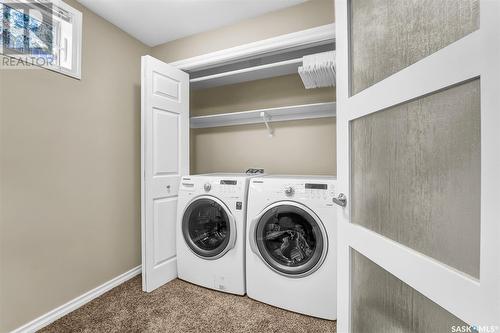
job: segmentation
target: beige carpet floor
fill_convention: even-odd
[[[138,276],[102,295],[91,302],[60,319],[45,328],[41,332],[163,332],[193,333],[198,332],[209,333],[214,332],[227,333],[231,332],[244,333],[268,333],[336,332],[336,323],[290,312],[261,303],[245,297],[232,295],[203,288],[177,279],[165,285],[151,293],[144,293],[141,289],[141,277]]]

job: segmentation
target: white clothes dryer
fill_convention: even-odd
[[[284,309],[317,317],[333,320],[337,318],[336,293],[336,268],[337,264],[336,251],[337,209],[332,200],[336,193],[336,179],[332,177],[304,176],[275,176],[271,175],[251,179],[248,198],[246,267],[247,287],[247,295],[252,298]]]

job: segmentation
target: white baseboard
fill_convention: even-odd
[[[12,331],[11,333],[22,333],[35,332],[48,325],[58,319],[82,306],[106,292],[134,277],[141,273],[142,267],[138,266],[85,293],[49,312],[22,326]]]

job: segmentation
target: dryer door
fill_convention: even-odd
[[[304,205],[289,201],[282,201],[269,206],[253,221],[250,230],[250,245],[255,253],[272,269],[278,273],[290,277],[302,277],[311,274],[321,266],[327,254],[328,242],[326,231],[318,216]]]
[[[186,208],[183,215],[182,226],[182,230],[185,242],[194,253],[200,257],[211,260],[220,258],[233,247],[236,239],[236,230],[235,221],[233,216],[225,204],[217,198],[209,196],[203,196],[194,199]]]

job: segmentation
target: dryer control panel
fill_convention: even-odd
[[[301,198],[312,199],[322,199],[326,200],[334,196],[335,192],[333,186],[329,188],[328,184],[324,183],[304,183],[300,184],[286,184],[283,189],[283,193],[288,197],[293,198],[291,197],[297,196]]]
[[[328,184],[324,183],[305,183],[304,186],[304,194],[306,198],[308,198],[315,199],[313,198],[322,199],[328,199],[328,197],[331,197],[335,195],[335,192],[333,186],[329,189]]]
[[[255,188],[258,188],[269,196],[266,201],[272,202],[279,200],[288,199],[294,201],[316,201],[327,206],[332,206],[332,200],[336,195],[334,179],[285,179],[281,178],[275,179],[266,177],[250,181]]]

